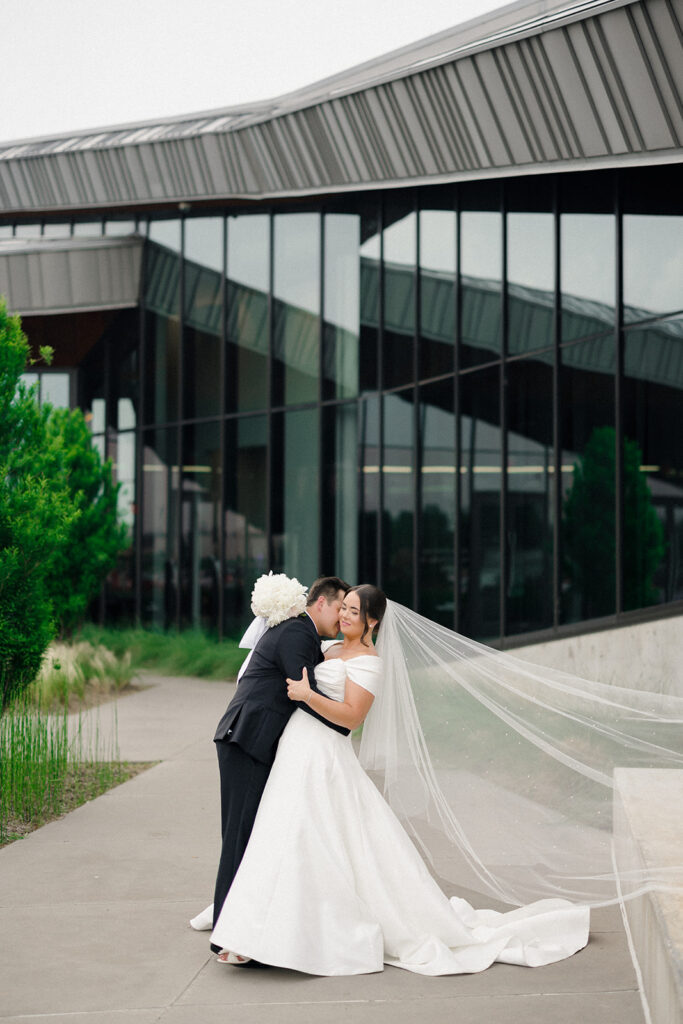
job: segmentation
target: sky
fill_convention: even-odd
[[[0,142],[207,110],[276,97],[505,5],[499,0],[2,0],[3,44],[0,65]]]

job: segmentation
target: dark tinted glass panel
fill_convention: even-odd
[[[323,561],[321,572],[329,575],[336,574],[350,582],[358,580],[359,486],[359,430],[358,409],[356,403],[348,403],[323,409],[323,522],[322,543]]]
[[[264,409],[267,404],[269,337],[270,243],[270,220],[268,216],[258,215],[228,218],[228,231],[227,340],[226,393],[228,410]]]
[[[513,354],[530,352],[553,344],[555,269],[554,240],[554,215],[549,212],[512,212],[507,215],[508,330],[508,353]]]
[[[569,341],[600,333],[610,329],[614,323],[616,274],[615,265],[615,222],[613,214],[591,213],[562,214],[560,228],[560,276],[562,299],[562,341]]]
[[[361,402],[359,408],[359,438],[358,461],[361,474],[360,488],[361,506],[359,518],[359,578],[365,581],[372,582],[379,578],[378,554],[378,523],[380,503],[380,424],[379,417],[380,401],[378,397],[373,396]]]
[[[383,385],[390,388],[410,382],[414,379],[413,359],[415,324],[415,272],[417,253],[416,247],[417,241],[416,217],[411,204],[388,202],[385,207],[383,240],[384,282]]]
[[[683,598],[683,435],[680,424],[683,405],[683,318],[678,317],[627,331],[625,337],[624,432],[624,606],[626,610]]]
[[[683,310],[683,216],[625,215],[623,219],[624,305],[624,318],[626,322],[634,322],[662,314]]]
[[[177,429],[146,430],[143,435],[143,499],[144,505],[142,537],[142,616],[144,622],[163,628],[172,628],[176,623],[179,576],[176,529],[177,522],[178,472]]]
[[[111,381],[112,413],[112,425],[119,430],[134,429],[138,423],[139,381],[139,348],[138,344],[139,324],[139,310],[130,310],[119,314],[114,330],[110,371]]]
[[[289,404],[318,400],[320,333],[320,216],[315,213],[277,215],[274,219],[274,278],[273,282],[274,340],[273,382],[275,404],[283,402]]]
[[[222,294],[224,242],[222,218],[202,218],[187,221],[185,225],[184,296],[185,306],[184,329],[184,418],[191,418],[215,415],[221,411],[221,374]]]
[[[611,336],[567,347],[562,353],[561,390],[561,484],[562,488],[561,591],[561,615],[565,623],[612,614],[615,610],[616,569],[615,560],[615,455],[616,439],[614,421],[614,342]]]
[[[381,243],[379,229],[379,218],[376,211],[372,211],[362,217],[360,254],[361,268],[361,298],[360,302],[361,314],[361,326],[359,356],[359,385],[361,392],[372,391],[378,387],[378,339],[379,317],[379,274]]]
[[[149,423],[177,420],[179,416],[178,402],[180,330],[179,286],[181,262],[176,248],[171,248],[169,243],[180,244],[180,224],[176,221],[150,223],[150,237],[161,240],[147,242],[145,254],[145,421]]]
[[[210,630],[217,629],[220,580],[220,498],[222,483],[220,433],[220,425],[217,421],[186,426],[183,430],[183,453],[181,509],[181,621],[183,625]]]
[[[413,560],[414,556],[413,527],[415,503],[415,485],[413,461],[414,443],[414,410],[413,393],[412,389],[406,392],[384,396],[383,405],[384,429],[384,444],[382,470],[383,478],[383,532],[382,536],[383,558],[383,586],[388,596],[402,604],[413,605]]]
[[[78,405],[83,411],[87,423],[93,434],[101,434],[106,428],[105,377],[105,343],[95,345],[82,364],[79,373],[79,388]]]
[[[454,619],[454,553],[456,460],[455,453],[454,382],[452,377],[420,388],[421,496],[420,555],[420,597],[419,612],[447,626],[452,626]]]
[[[506,539],[507,546],[506,633],[511,634],[528,632],[552,626],[553,622],[553,503],[554,481],[553,446],[553,367],[551,355],[545,360],[521,360],[510,363],[507,368],[507,421],[508,425],[507,506]]]
[[[319,426],[317,409],[276,414],[273,424],[273,568],[294,576],[307,585],[319,574],[318,527],[319,522],[318,499],[320,482],[319,459]]]
[[[357,396],[359,383],[360,299],[361,277],[360,265],[361,217],[356,214],[332,214],[324,216],[324,309],[323,398],[342,398]]]
[[[145,419],[147,423],[171,421],[177,420],[179,415],[178,396],[180,333],[180,320],[178,316],[168,317],[146,312],[145,319],[146,354],[145,385]]]
[[[462,304],[460,364],[464,367],[480,364],[497,358],[501,351],[502,226],[502,217],[500,213],[492,210],[463,210],[461,217],[461,297]]]
[[[231,420],[226,423],[226,479],[224,524],[225,538],[224,605],[225,609],[225,629],[230,632],[250,619],[250,595],[255,580],[270,568],[267,546],[267,420],[264,415]]]
[[[501,449],[499,368],[493,367],[461,377],[461,432],[460,477],[461,484],[460,581],[461,632],[470,637],[483,640],[498,638],[500,631],[500,519]]]
[[[452,209],[421,209],[419,217],[420,311],[419,351],[419,377],[426,378],[450,372],[454,369],[455,318],[455,282],[457,249],[456,230],[456,216]]]
[[[114,481],[119,484],[117,507],[119,522],[126,527],[125,546],[118,556],[116,565],[107,578],[105,588],[105,619],[109,623],[133,624],[136,615],[135,600],[135,520],[136,500],[135,496],[136,434],[132,432],[112,434],[109,439],[107,456],[112,461]]]

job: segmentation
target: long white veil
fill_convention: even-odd
[[[680,869],[630,871],[617,877],[612,848],[613,773],[615,768],[683,768],[683,698],[608,686],[535,665],[469,640],[390,600],[380,629],[377,647],[385,665],[385,680],[364,725],[359,755],[363,767],[376,774],[387,799],[441,877],[508,903],[521,904],[543,897],[561,897],[597,905],[632,896],[645,888],[677,888],[683,877]]]

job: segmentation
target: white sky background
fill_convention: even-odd
[[[2,0],[3,50],[0,65],[0,142],[217,108],[278,96],[503,6],[500,0]]]

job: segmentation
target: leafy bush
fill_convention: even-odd
[[[81,410],[50,409],[45,426],[48,439],[55,456],[53,462],[45,468],[49,478],[59,486],[63,483],[68,492],[72,509],[77,513],[69,523],[63,543],[55,549],[47,582],[60,636],[69,636],[84,619],[91,602],[98,592],[106,575],[115,564],[118,553],[126,544],[127,529],[117,521],[117,500],[118,486],[113,481],[110,461],[103,463],[97,450],[91,443],[91,436]]]
[[[44,421],[32,391],[19,382],[29,356],[28,342],[21,329],[19,318],[8,316],[4,302],[0,299],[0,713],[4,710],[13,698],[33,680],[40,666],[43,653],[54,634],[52,606],[46,583],[54,553],[63,543],[68,529],[76,514],[70,507],[68,495],[63,485],[48,484],[42,469],[52,455],[44,427]]]

